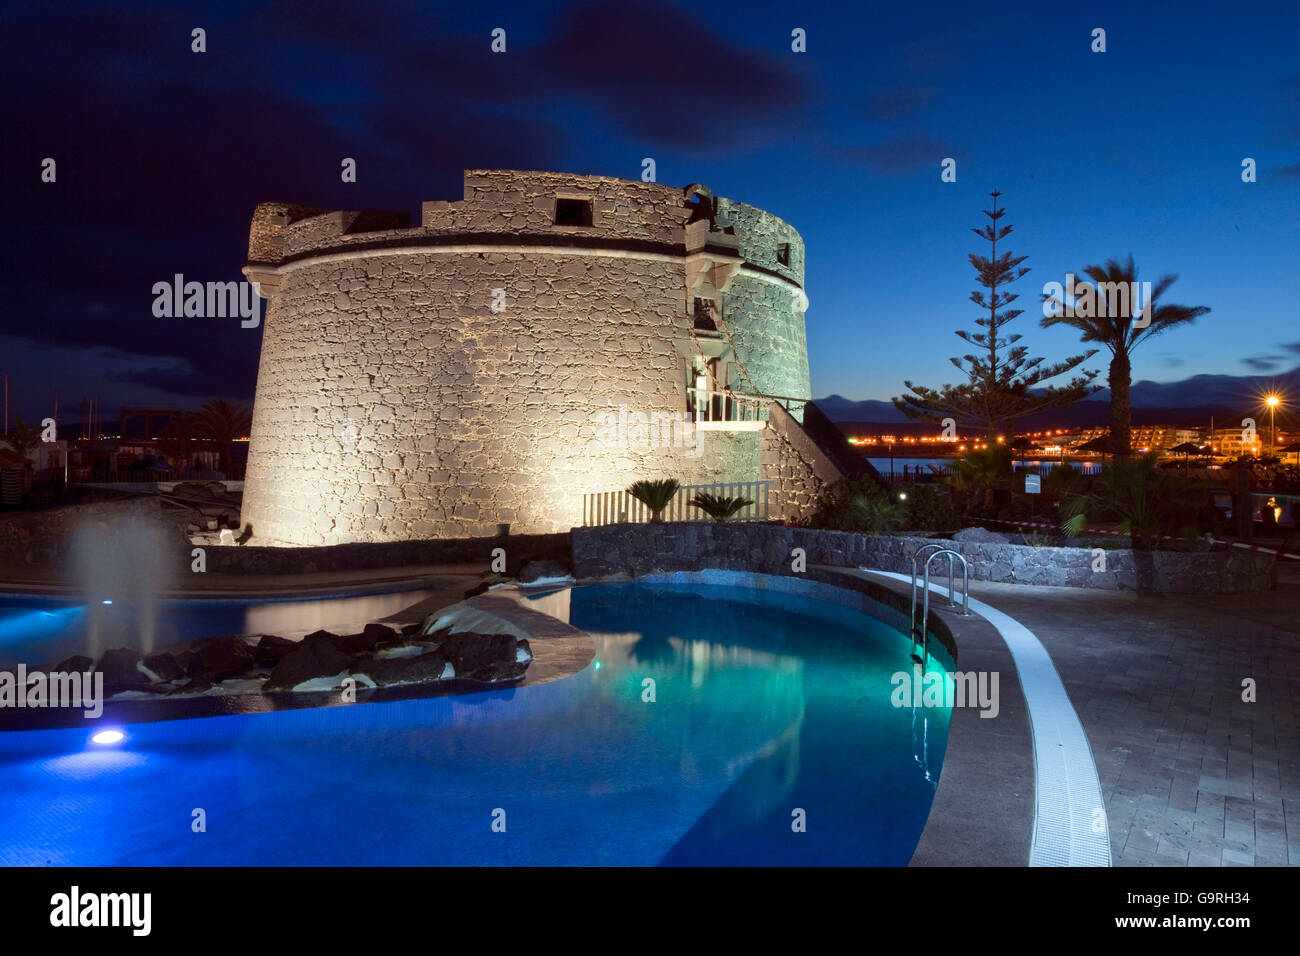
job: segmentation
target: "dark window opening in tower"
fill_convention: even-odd
[[[593,225],[592,212],[592,203],[588,200],[557,198],[556,203],[555,224],[565,226],[589,226]]]
[[[712,299],[696,297],[694,301],[693,317],[695,330],[701,331],[718,332],[716,319],[718,312],[718,303]]]

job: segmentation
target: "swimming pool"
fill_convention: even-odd
[[[537,607],[567,606],[568,619],[594,636],[597,659],[581,673],[551,683],[449,697],[129,725],[120,746],[98,749],[84,729],[0,733],[0,863],[13,864],[223,865],[500,864],[528,865],[907,864],[926,821],[941,765],[949,715],[942,707],[919,712],[890,705],[891,673],[909,670],[907,638],[869,615],[799,595],[710,584],[601,583],[539,596]],[[202,810],[207,832],[194,832],[195,810]]]
[[[16,664],[51,665],[77,653],[97,658],[100,652],[117,647],[141,648],[140,634],[147,629],[153,636],[153,648],[224,634],[273,634],[295,639],[320,628],[362,629],[367,622],[376,621],[437,593],[429,588],[409,591],[351,596],[330,596],[308,599],[191,599],[142,602],[128,598],[98,604],[41,596],[0,595],[0,667]]]

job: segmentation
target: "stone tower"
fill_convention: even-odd
[[[762,471],[780,478],[772,421],[797,422],[810,389],[804,327],[804,245],[795,229],[766,211],[720,198],[696,183],[682,190],[652,183],[558,173],[473,170],[465,173],[463,200],[425,202],[418,228],[403,214],[333,211],[265,202],[253,213],[246,275],[268,299],[242,514],[260,544],[304,545],[486,535],[507,521],[515,532],[560,531],[583,523],[583,495],[620,490],[639,478],[675,477],[685,484],[756,480]]]

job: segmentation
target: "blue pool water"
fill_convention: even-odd
[[[436,593],[426,589],[396,593],[307,599],[210,599],[166,600],[145,604],[130,598],[120,598],[109,604],[45,597],[0,595],[0,667],[21,663],[33,666],[54,664],[76,653],[98,657],[100,652],[117,647],[140,648],[142,631],[151,633],[153,648],[224,634],[272,634],[297,638],[320,628],[353,628],[357,630]]]
[[[891,673],[909,669],[907,638],[867,615],[799,596],[735,587],[623,583],[586,586],[542,596],[536,606],[563,615],[595,636],[597,664],[561,681],[469,695],[129,725],[122,745],[105,749],[88,744],[90,729],[0,732],[0,864],[164,865],[557,864],[906,864],[927,818],[947,736],[948,712],[891,707]],[[203,810],[207,832],[193,832],[195,810]],[[806,832],[793,832],[796,813],[806,818]]]

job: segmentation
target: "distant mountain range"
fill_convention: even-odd
[[[1263,426],[1268,416],[1259,406],[1259,397],[1274,389],[1290,401],[1279,412],[1279,428],[1285,421],[1293,427],[1300,409],[1300,370],[1299,366],[1289,372],[1267,376],[1198,375],[1176,382],[1161,383],[1145,380],[1134,383],[1131,392],[1134,425],[1167,424],[1207,427],[1212,416],[1221,428],[1251,415]],[[1088,400],[1067,408],[1027,416],[1016,424],[1021,429],[1052,427],[1100,427],[1109,422],[1109,389],[1103,389]],[[889,402],[872,400],[853,401],[837,394],[814,401],[831,421],[864,424],[896,424],[910,421]]]

